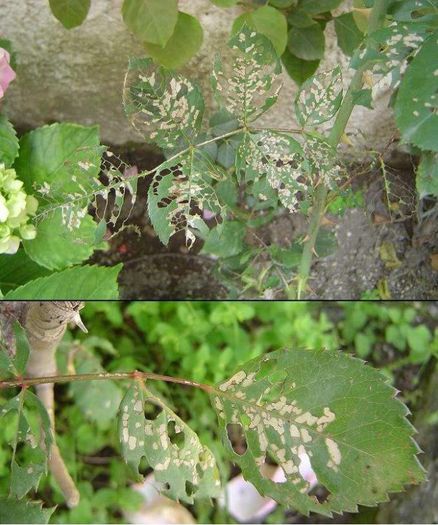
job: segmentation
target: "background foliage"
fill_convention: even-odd
[[[174,375],[207,383],[219,382],[230,376],[236,367],[248,360],[269,351],[287,347],[340,349],[367,359],[391,378],[402,398],[411,408],[419,394],[419,380],[426,365],[433,356],[438,356],[437,306],[433,303],[276,303],[266,304],[255,302],[230,303],[150,302],[134,303],[89,302],[82,313],[90,334],[68,333],[59,354],[59,370],[65,372],[68,368],[68,353],[72,348],[72,341],[77,339],[76,373],[82,373],[103,368],[109,371],[143,370]],[[60,523],[88,523],[123,522],[122,510],[137,509],[142,499],[128,487],[134,479],[132,470],[121,460],[117,433],[114,428],[114,417],[124,389],[118,384],[104,382],[98,390],[76,385],[56,385],[58,404],[57,413],[58,442],[81,493],[81,503],[76,509],[68,510],[62,504],[62,498],[56,486],[44,478],[37,495],[45,500],[45,506],[60,505],[50,520]],[[200,436],[201,442],[214,451],[223,479],[229,479],[231,467],[219,442],[216,417],[207,397],[203,392],[168,384],[154,383],[157,394],[163,394],[172,408]],[[6,442],[14,430],[7,423],[0,429],[0,497],[7,494],[11,452]],[[199,522],[232,522],[231,518],[220,509],[200,500],[191,507]],[[268,519],[272,522],[284,522],[286,509],[280,508]],[[109,405],[102,411],[102,406],[108,401]]]

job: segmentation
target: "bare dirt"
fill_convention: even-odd
[[[309,299],[361,299],[372,291],[377,298],[421,300],[438,298],[438,271],[432,267],[432,255],[438,253],[438,218],[435,214],[419,222],[416,208],[415,191],[414,159],[403,154],[387,161],[385,178],[379,168],[364,170],[352,165],[352,189],[362,189],[365,197],[365,207],[347,209],[342,217],[328,214],[326,227],[336,235],[337,247],[330,255],[315,260],[311,272]],[[228,291],[215,277],[216,260],[199,254],[203,243],[198,240],[189,252],[186,247],[183,232],[174,236],[167,247],[161,244],[147,220],[146,195],[150,180],[142,180],[139,185],[139,196],[132,219],[137,228],[124,230],[111,239],[109,251],[95,253],[93,261],[107,266],[123,262],[124,266],[119,278],[121,297],[125,299],[225,299]],[[276,243],[287,247],[306,230],[301,216],[281,215],[259,233],[266,245]],[[162,156],[135,147],[122,149],[112,148],[128,165],[137,166],[138,170],[151,169],[162,161]]]

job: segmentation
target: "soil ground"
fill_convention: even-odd
[[[365,207],[347,209],[343,216],[326,215],[326,227],[336,235],[337,247],[329,256],[315,260],[312,269],[308,299],[361,299],[367,291],[378,290],[377,298],[390,299],[438,299],[438,269],[433,261],[438,253],[438,218],[435,214],[420,222],[416,210],[414,160],[406,155],[399,154],[386,160],[386,173],[384,178],[381,169],[366,169],[357,165],[349,167],[351,185],[354,190],[362,189],[365,199]],[[123,262],[124,266],[119,278],[121,297],[127,299],[225,299],[228,292],[215,276],[215,260],[200,254],[202,243],[199,239],[188,253],[183,232],[174,236],[167,247],[161,244],[148,221],[146,212],[146,196],[150,180],[139,181],[138,198],[131,220],[139,230],[125,229],[111,239],[109,251],[95,253],[93,261],[107,266]],[[287,214],[278,217],[258,234],[266,245],[276,243],[287,247],[306,229],[302,217]],[[134,146],[121,149],[111,148],[128,165],[137,167],[139,171],[153,168],[164,159],[158,154]]]

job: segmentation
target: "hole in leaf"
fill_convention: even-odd
[[[144,415],[145,419],[150,420],[154,420],[160,415],[162,411],[162,407],[159,406],[154,403],[150,402],[146,402],[144,408]]]
[[[233,450],[236,454],[241,456],[244,455],[247,449],[247,444],[244,432],[241,424],[237,423],[228,423],[227,426],[227,433],[228,439]]]
[[[260,472],[263,477],[275,483],[283,484],[287,481],[285,473],[282,467],[278,465],[274,459],[268,454],[265,457],[264,463],[260,467]]]
[[[169,421],[167,430],[169,438],[172,444],[173,444],[179,448],[183,446],[184,445],[185,437],[184,433],[181,428],[177,425],[175,421],[171,420],[172,421]]]
[[[185,485],[185,490],[188,497],[189,495],[189,497],[194,495],[196,491],[196,487],[190,481],[186,480]]]
[[[318,503],[322,503],[326,502],[331,494],[329,490],[325,487],[320,485],[317,485],[307,493],[318,501]]]

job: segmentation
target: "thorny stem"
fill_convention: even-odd
[[[201,389],[208,393],[212,393],[217,390],[212,386],[181,378],[158,374],[147,372],[142,372],[136,371],[134,372],[96,373],[59,375],[39,377],[0,380],[0,389],[15,387],[28,387],[33,385],[37,385],[51,383],[62,383],[74,381],[114,380],[156,380],[180,384]]]
[[[321,222],[325,209],[328,189],[324,184],[320,184],[315,191],[314,202],[307,236],[304,245],[298,275],[298,281],[297,298],[300,299],[302,294],[305,289],[310,272],[315,245]],[[337,115],[332,129],[328,137],[327,141],[332,147],[336,148],[341,140],[355,104],[354,101],[354,93],[361,88],[363,80],[363,74],[368,68],[368,63],[365,63],[355,72]],[[369,19],[368,34],[372,33],[378,29],[383,23],[388,5],[390,0],[375,0]]]

